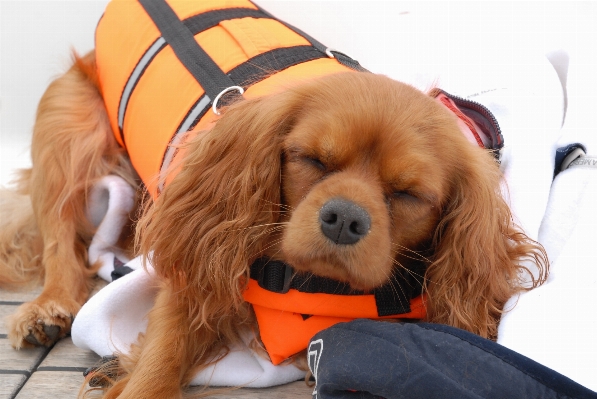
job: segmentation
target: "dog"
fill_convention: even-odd
[[[213,124],[203,125],[177,147],[180,162],[170,169],[162,190],[140,205],[141,215],[135,223],[135,246],[123,236],[123,245],[151,260],[161,285],[146,330],[128,356],[120,356],[117,375],[106,390],[105,398],[180,397],[194,374],[217,359],[226,347],[241,340],[242,331],[258,328],[255,313],[243,295],[251,279],[251,265],[262,257],[291,265],[296,277],[314,276],[339,282],[358,292],[369,293],[393,281],[395,290],[401,289],[395,275],[413,276],[422,286],[425,320],[458,327],[494,340],[504,303],[517,292],[544,282],[549,267],[544,249],[515,225],[500,189],[501,174],[493,152],[470,144],[452,112],[436,98],[439,92],[424,93],[408,85],[372,73],[347,71],[310,79],[283,88],[271,94],[238,100],[224,106]],[[17,285],[43,273],[44,289],[38,298],[21,306],[9,319],[9,336],[15,349],[51,344],[68,333],[73,319],[88,297],[95,268],[87,263],[87,249],[95,227],[86,217],[87,193],[96,181],[112,173],[143,189],[130,158],[115,137],[105,106],[95,53],[75,58],[72,67],[48,87],[39,105],[32,143],[33,169],[22,172],[16,192],[3,194],[6,219],[0,242],[3,286]],[[524,265],[526,259],[536,264],[541,273],[535,277]]]

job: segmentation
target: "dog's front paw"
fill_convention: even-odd
[[[80,308],[79,304],[72,300],[45,300],[41,297],[33,301],[20,306],[14,314],[8,317],[8,335],[12,346],[16,349],[27,347],[40,346],[49,346],[69,333],[74,317]]]

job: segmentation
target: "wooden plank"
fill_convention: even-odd
[[[13,370],[27,371],[31,372],[39,363],[42,358],[49,350],[50,348],[42,347],[22,349],[18,351],[13,349],[10,344],[8,339],[0,339],[0,373],[4,370]]]
[[[45,399],[50,398],[73,399],[77,398],[83,379],[82,375],[77,372],[40,371],[39,371],[33,374],[16,397],[16,399]]]
[[[25,381],[27,377],[25,374],[0,374],[0,399],[12,399],[17,390],[22,386]]]
[[[6,317],[14,313],[18,307],[19,305],[0,304],[0,336],[5,337],[8,331],[7,330]]]
[[[19,290],[12,290],[0,289],[0,302],[12,302],[21,303],[33,300],[40,294],[43,288],[41,285],[24,288]]]
[[[215,393],[207,397],[211,399],[301,399],[310,398],[313,390],[313,388],[306,385],[304,381],[295,382],[280,386],[265,388],[244,388],[232,390],[226,390],[221,393]],[[192,392],[199,392],[199,388],[189,390]]]
[[[33,399],[54,397],[63,399],[76,398],[83,381],[82,375],[76,372],[58,371],[37,371],[30,378],[15,399]],[[310,397],[312,392],[313,388],[309,387],[302,381],[296,382],[276,387],[255,389],[249,388],[236,389],[214,394],[206,397],[209,399],[305,399]],[[199,392],[198,388],[190,390],[190,392]]]
[[[91,351],[81,349],[75,346],[70,337],[66,337],[58,342],[39,366],[39,371],[50,371],[51,369],[70,368],[85,369],[95,364],[100,358],[98,355]]]
[[[40,285],[34,285],[20,289],[14,290],[0,289],[0,304],[5,302],[14,303],[22,303],[30,301],[38,297],[41,293],[43,289],[43,285],[39,284]],[[108,284],[106,281],[98,277],[94,278],[94,288],[92,289],[91,296],[104,287]]]

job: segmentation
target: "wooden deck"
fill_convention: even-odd
[[[12,313],[19,305],[36,297],[40,293],[41,287],[24,292],[13,292],[0,290],[0,399],[35,399],[42,398],[65,399],[77,398],[79,391],[84,380],[82,373],[87,368],[93,365],[99,360],[99,356],[92,352],[83,350],[74,346],[70,337],[64,338],[50,348],[24,349],[16,352],[10,345],[7,336],[5,317]],[[239,389],[220,394],[214,394],[209,398],[226,399],[241,398],[245,399],[256,398],[266,399],[271,398],[281,399],[310,398],[312,390],[302,380],[282,386],[263,389]],[[98,280],[98,289],[105,285],[102,280]]]

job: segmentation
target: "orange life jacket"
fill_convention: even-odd
[[[276,19],[248,0],[203,0],[199,1],[177,0],[114,0],[109,3],[96,29],[96,59],[103,97],[116,139],[128,151],[132,164],[151,194],[155,196],[158,191],[158,177],[169,165],[174,152],[169,146],[176,143],[189,130],[200,130],[210,125],[216,117],[210,106],[219,94],[229,87],[240,86],[245,90],[244,97],[249,98],[271,93],[293,82],[339,72],[351,71],[358,63],[337,52],[334,58],[329,57],[324,46],[300,31]]]
[[[217,117],[212,107],[226,90],[243,91],[245,99],[272,93],[292,83],[329,74],[363,69],[358,63],[341,53],[332,51],[299,30],[275,18],[248,0],[203,0],[199,1],[177,0],[114,0],[109,3],[96,31],[96,58],[102,93],[112,128],[119,144],[126,148],[132,163],[148,190],[154,197],[158,195],[164,175],[176,153],[171,145],[178,143],[186,132],[192,129],[197,131],[208,127]],[[357,318],[380,318],[391,317],[422,318],[425,313],[419,290],[409,290],[408,294],[394,299],[395,288],[387,287],[370,294],[352,292],[343,287],[344,293],[339,294],[338,284],[307,276],[308,281],[320,281],[308,290],[303,289],[304,284],[291,286],[290,267],[259,261],[252,266],[252,277],[244,294],[245,299],[253,305],[259,325],[261,338],[274,364],[278,364],[292,355],[306,348],[310,339],[315,333],[336,323]],[[281,267],[284,271],[280,282],[273,278],[271,271]]]

